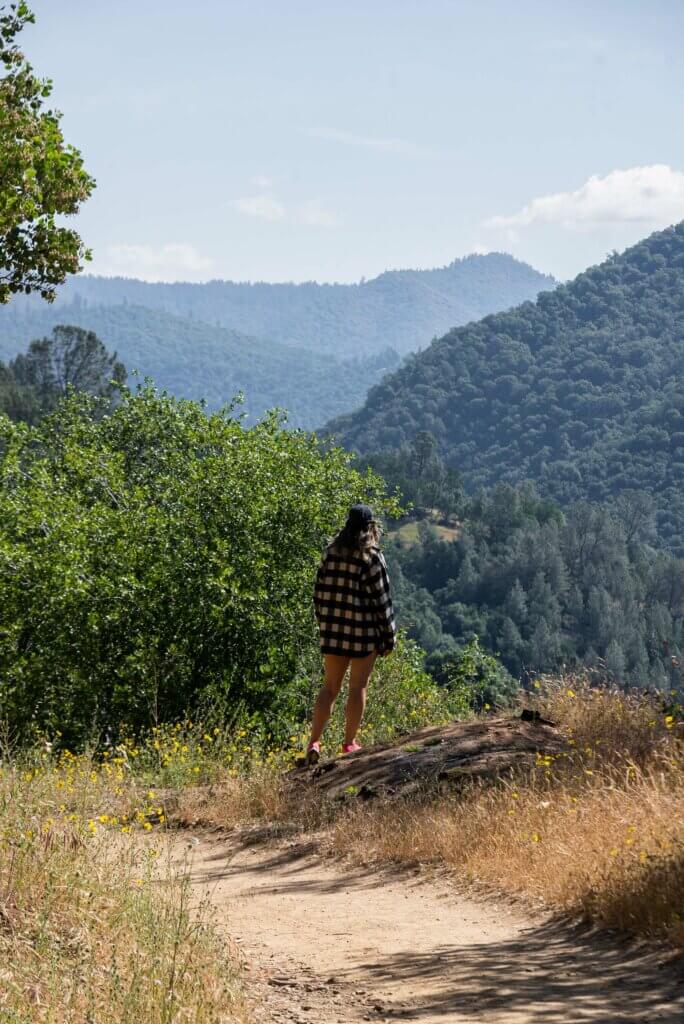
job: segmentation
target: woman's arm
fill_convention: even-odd
[[[316,619],[320,624],[322,608],[326,596],[322,586],[324,582],[327,567],[325,554],[320,561],[317,572],[314,586],[313,601]]]
[[[391,652],[396,647],[396,626],[389,581],[385,559],[381,552],[377,551],[373,553],[371,562],[366,571],[364,581],[366,590],[377,624],[380,637],[380,645],[379,652],[383,654]]]

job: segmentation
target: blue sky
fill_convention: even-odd
[[[54,105],[63,111],[65,137],[81,149],[99,187],[76,221],[94,254],[93,271],[167,280],[358,280],[389,268],[439,266],[472,251],[504,250],[564,279],[650,232],[684,218],[684,136],[681,125],[684,90],[684,4],[679,0],[428,0],[222,0],[116,0],[33,0],[37,23],[25,31],[23,45],[38,72],[54,78]]]

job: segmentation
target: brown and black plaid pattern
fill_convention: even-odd
[[[381,652],[393,650],[396,643],[396,628],[385,559],[379,549],[372,548],[366,560],[353,552],[331,545],[324,554],[317,575],[314,593],[314,604],[320,631],[321,649],[324,653],[363,657],[376,650]]]

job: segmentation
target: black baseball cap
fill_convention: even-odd
[[[352,506],[349,511],[346,525],[351,528],[356,529],[362,529],[373,523],[375,518],[372,510],[368,505],[360,503]]]

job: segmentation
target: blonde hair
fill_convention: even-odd
[[[328,546],[359,552],[365,559],[373,548],[379,546],[382,532],[379,524],[374,519],[366,527],[359,530],[354,530],[346,526],[334,537]]]

